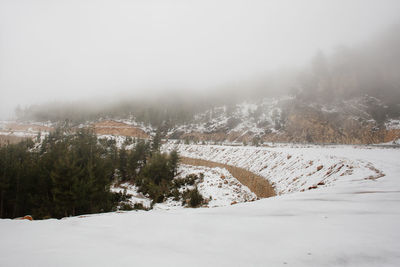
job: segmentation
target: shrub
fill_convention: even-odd
[[[178,189],[176,188],[175,188],[171,191],[171,195],[173,198],[173,200],[178,201],[180,200],[180,193]]]
[[[123,204],[122,202],[119,208],[119,210],[126,211],[130,211],[134,209],[134,206],[133,206],[129,203],[124,202]]]
[[[148,209],[144,207],[142,203],[135,203],[133,207],[135,210],[146,210]]]
[[[191,190],[190,195],[190,199],[189,203],[190,207],[197,207],[201,205],[203,203],[204,199],[202,195],[200,193],[196,187],[195,189]]]
[[[199,206],[203,203],[204,199],[203,197],[198,190],[197,187],[196,188],[191,190],[187,190],[183,193],[183,197],[182,204],[185,205],[187,204],[190,207],[194,208]]]
[[[185,185],[194,185],[199,178],[196,174],[190,174],[185,177],[186,178],[182,178],[174,179],[173,182],[173,187],[175,188],[179,188]],[[204,173],[203,176],[204,178]]]

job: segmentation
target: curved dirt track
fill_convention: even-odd
[[[181,157],[180,162],[184,164],[195,166],[218,167],[227,169],[232,175],[234,177],[241,183],[246,186],[254,193],[255,193],[258,198],[266,198],[271,197],[276,195],[274,188],[271,185],[266,179],[249,171],[242,168],[237,167],[230,165],[220,163],[206,160],[192,158],[186,157]]]

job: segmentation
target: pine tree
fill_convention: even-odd
[[[172,180],[177,174],[178,164],[180,159],[177,151],[175,150],[173,150],[169,155],[168,164],[170,176],[172,177]]]
[[[121,181],[125,181],[128,180],[128,158],[127,153],[124,147],[120,149],[119,154],[119,161],[118,168],[120,172],[120,179]]]
[[[158,152],[160,151],[161,141],[161,130],[158,128],[156,132],[156,134],[153,139],[152,146],[152,152]]]
[[[69,154],[67,149],[60,149],[59,152],[64,154],[58,154],[58,157],[50,174],[53,186],[52,189],[52,193],[54,205],[54,215],[59,218],[61,217],[74,216],[75,214],[75,209],[77,198],[76,192],[73,190],[76,188],[76,184],[79,183],[79,177],[82,173],[82,169],[78,166],[75,159]]]

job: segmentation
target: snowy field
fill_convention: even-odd
[[[32,221],[0,220],[0,266],[207,266],[400,266],[400,149],[343,146],[329,147],[319,147],[283,146],[266,148],[244,147],[182,145],[178,148],[182,155],[206,159],[246,168],[267,178],[273,183],[280,195],[272,198],[215,208],[182,209],[122,212],[76,217],[59,220]],[[166,145],[164,150],[173,149],[172,145]]]

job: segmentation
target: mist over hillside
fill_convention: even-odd
[[[265,130],[261,135],[268,134],[269,129],[281,131],[289,114],[305,115],[304,108],[312,106],[316,112],[321,108],[336,110],[342,119],[351,117],[355,120],[374,121],[373,127],[381,127],[387,120],[400,118],[400,25],[395,25],[373,37],[367,42],[352,47],[340,46],[333,53],[317,52],[303,68],[277,71],[267,73],[262,77],[240,82],[205,93],[197,93],[189,91],[161,92],[151,97],[140,97],[128,96],[123,99],[115,99],[95,98],[72,102],[51,102],[39,105],[32,105],[25,108],[17,107],[16,112],[18,120],[49,121],[55,122],[69,120],[73,125],[101,119],[130,119],[156,128],[163,127],[166,131],[176,129],[183,125],[194,123],[200,114],[224,107],[225,116],[229,117],[238,105],[246,101],[258,106],[255,123],[257,125],[269,124],[271,128],[260,127]],[[272,120],[266,121],[258,118],[262,112],[262,99],[279,99],[289,97],[291,102],[281,107]],[[229,123],[225,123],[225,132],[234,129],[233,120],[247,121],[248,117],[232,117]],[[337,117],[327,116],[324,120],[332,124],[332,128],[343,128]],[[207,117],[211,119],[216,113]]]
[[[99,109],[109,109],[110,102],[143,102],[142,98],[151,99],[150,104],[155,106],[174,93],[192,99],[195,105],[201,98],[212,105],[216,102],[220,105],[226,104],[227,99],[238,102],[250,97],[274,96],[302,90],[313,92],[315,88],[329,88],[339,91],[352,89],[353,93],[359,89],[370,91],[385,84],[380,90],[387,91],[396,75],[396,39],[398,27],[384,37],[376,36],[390,26],[399,22],[400,2],[393,0],[376,1],[344,0],[323,2],[316,0],[311,0],[306,3],[287,1],[264,1],[256,0],[249,3],[243,0],[193,1],[168,0],[140,1],[103,1],[99,4],[92,0],[74,1],[61,0],[50,4],[48,0],[26,1],[7,1],[0,2],[0,87],[2,94],[0,101],[0,118],[10,118],[17,104],[23,109],[33,105],[54,102],[62,106],[61,102],[79,102],[86,106],[95,106],[88,113],[100,113]],[[372,39],[379,40],[393,38],[387,41],[387,47]],[[347,72],[359,67],[352,75]]]

